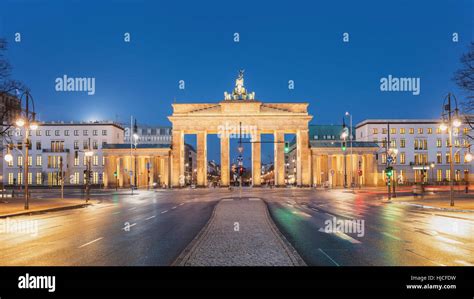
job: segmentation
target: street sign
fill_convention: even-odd
[[[387,159],[387,163],[390,164],[393,162],[393,157],[392,156],[388,156]]]

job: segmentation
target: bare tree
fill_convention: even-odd
[[[453,79],[455,83],[459,86],[459,88],[466,92],[467,96],[466,100],[463,104],[463,109],[465,113],[472,113],[474,110],[474,42],[471,42],[468,52],[462,55],[460,61],[462,65],[460,69],[455,72]]]

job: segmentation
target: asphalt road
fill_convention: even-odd
[[[377,194],[353,194],[342,190],[274,189],[261,188],[255,189],[244,188],[242,197],[260,197],[267,203],[270,214],[278,227],[308,265],[338,266],[355,265],[372,266],[395,265],[449,265],[474,266],[474,213],[457,213],[423,209],[394,203],[383,203]],[[214,189],[187,190],[141,191],[132,196],[125,189],[115,196],[111,192],[93,191],[93,198],[102,199],[101,203],[86,208],[10,218],[18,223],[37,223],[39,228],[37,237],[28,233],[0,232],[0,265],[170,265],[207,222],[217,201],[222,198],[239,196],[238,190]],[[326,232],[327,223],[334,219],[339,220],[364,220],[363,232]]]
[[[86,208],[11,218],[16,224],[23,223],[38,224],[38,235],[34,236],[30,229],[20,233],[12,229],[7,233],[0,233],[0,265],[128,265],[170,265],[207,222],[218,199],[214,196],[209,196],[213,192],[206,190],[199,190],[193,193],[178,190],[176,191],[141,191],[134,195],[115,195],[103,196],[102,203]]]
[[[457,213],[423,209],[395,203],[384,203],[377,196],[370,194],[353,194],[343,190],[307,192],[309,190],[286,190],[278,193],[272,192],[265,195],[272,217],[282,232],[309,265],[338,266],[419,266],[423,265],[430,266],[470,266],[474,265],[474,213]],[[329,232],[325,229],[328,223],[334,223],[334,216],[336,220],[364,220],[364,233]]]

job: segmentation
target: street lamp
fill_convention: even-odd
[[[431,176],[433,181],[433,185],[435,181],[434,175],[434,171],[435,163],[432,162],[430,165],[431,171]]]
[[[24,190],[25,204],[24,206],[25,210],[29,210],[29,193],[28,188],[29,160],[29,156],[28,152],[30,144],[29,135],[31,130],[35,131],[38,127],[36,120],[35,106],[33,98],[30,93],[29,90],[25,90],[19,97],[20,103],[20,108],[17,119],[14,124],[19,128],[24,128],[25,134],[23,144],[24,142],[25,153],[24,155],[25,159],[23,179],[24,181]],[[22,108],[22,103],[24,97],[25,103],[25,109]],[[30,102],[32,106],[32,111],[30,111]]]
[[[350,114],[347,110],[345,113],[345,116],[350,118],[350,122],[349,135],[350,144],[351,152],[350,151],[351,159],[351,165],[350,170],[351,184],[352,190],[354,187],[353,168],[354,167],[353,162],[353,145],[352,141],[353,137],[352,126],[352,114]]]
[[[461,126],[462,124],[459,118],[459,111],[456,97],[450,93],[448,93],[443,102],[442,112],[441,114],[442,118],[442,122],[439,127],[441,131],[448,131],[449,137],[450,161],[450,206],[454,206],[454,182],[453,177],[454,173],[453,152],[453,127],[457,128]],[[453,112],[451,105],[451,97],[454,99],[455,107]]]

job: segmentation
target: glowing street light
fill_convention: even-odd
[[[442,122],[444,123],[441,123],[439,127],[441,131],[445,132],[448,128],[449,127],[445,124],[447,123]]]
[[[453,121],[453,126],[457,128],[461,126],[462,125],[461,121],[457,118],[456,117]]]
[[[465,157],[465,159],[467,162],[471,162],[473,159],[473,155],[471,153],[467,153]]]
[[[13,160],[13,157],[11,153],[7,153],[4,157],[5,161],[9,163],[10,162]]]
[[[17,127],[23,127],[25,124],[25,122],[23,118],[18,118],[20,119],[17,119],[15,123]]]

